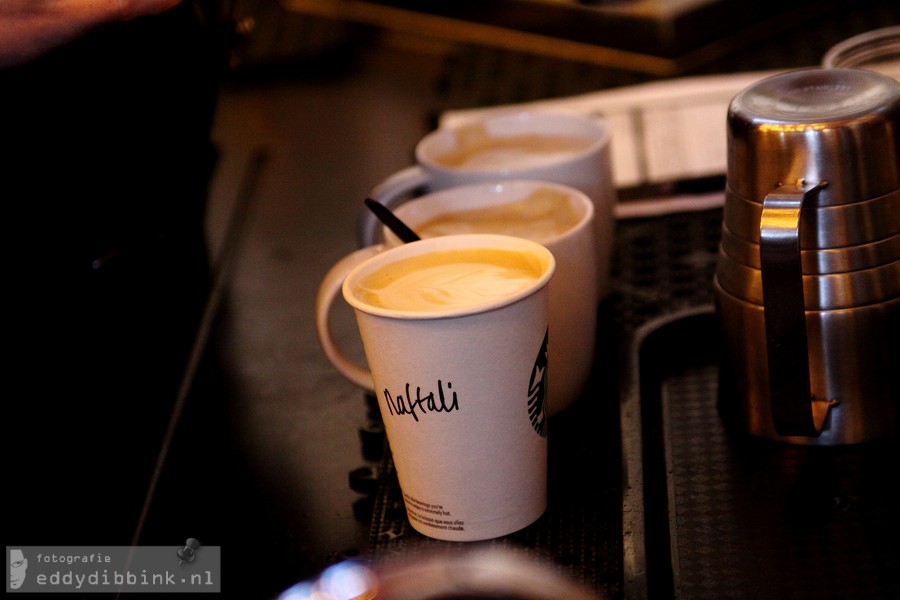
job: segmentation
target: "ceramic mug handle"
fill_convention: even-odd
[[[401,170],[395,173],[382,182],[370,192],[369,196],[374,200],[390,208],[397,206],[409,195],[417,189],[425,187],[429,181],[429,175],[419,166],[415,165]],[[367,210],[362,213],[358,226],[358,242],[360,247],[364,248],[380,242],[381,223],[371,211]]]
[[[379,253],[385,248],[379,244],[362,248],[346,256],[333,265],[321,282],[317,293],[315,305],[317,335],[321,346],[326,356],[336,369],[350,381],[368,392],[373,393],[374,387],[371,373],[368,369],[358,365],[347,357],[337,346],[330,328],[329,317],[334,302],[341,293],[343,281],[354,268]]]

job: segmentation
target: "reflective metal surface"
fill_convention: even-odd
[[[802,275],[802,284],[806,310],[828,310],[847,309],[890,300],[900,297],[900,258],[888,263],[874,268],[823,275]],[[723,289],[741,299],[754,304],[763,305],[763,295],[764,281],[761,269],[755,269],[734,261],[722,251],[719,256],[718,279]]]
[[[819,436],[782,436],[775,428],[772,410],[765,325],[762,306],[741,300],[724,290],[717,279],[715,287],[718,314],[722,327],[725,355],[723,359],[723,387],[731,392],[721,398],[726,410],[734,411],[750,434],[796,444],[825,445],[856,443],[885,436],[896,430],[898,417],[897,397],[900,392],[900,380],[896,373],[900,360],[896,335],[900,326],[900,298],[849,310],[806,311],[805,316],[808,343],[809,379],[811,388],[810,411],[814,402],[837,401],[830,409]]]
[[[759,203],[776,186],[802,180],[810,182],[827,181],[829,185],[817,198],[816,206],[830,206],[857,202],[885,195],[900,188],[900,149],[895,127],[900,115],[900,83],[886,76],[873,72],[853,69],[805,69],[777,75],[766,79],[737,95],[731,104],[728,120],[728,187],[738,196]]]
[[[804,288],[800,260],[800,216],[804,201],[812,201],[827,184],[821,183],[809,188],[801,185],[782,185],[765,197],[759,226],[761,275],[766,329],[767,361],[770,383],[771,403],[776,431],[781,435],[819,435],[827,412],[823,410],[810,410],[808,401],[810,394],[808,353],[804,308]],[[822,405],[814,402],[813,407]]]
[[[729,109],[727,189],[715,290],[726,350],[723,360],[723,388],[731,389],[746,427],[754,434],[787,442],[825,445],[862,442],[895,431],[900,397],[891,364],[896,364],[900,342],[897,325],[900,306],[900,251],[894,239],[900,232],[900,136],[900,84],[880,74],[850,69],[804,69],[765,79],[736,95]]]
[[[895,234],[874,242],[838,248],[800,250],[802,273],[808,275],[840,273],[879,266],[895,260],[900,256],[900,234]],[[730,258],[743,265],[756,269],[760,268],[759,244],[740,239],[723,224],[721,242],[721,249]]]
[[[900,233],[900,190],[882,196],[855,203],[837,206],[821,207],[806,205],[801,215],[800,245],[802,249],[842,248],[871,242]],[[759,242],[759,224],[762,211],[762,202],[757,203],[740,196],[729,189],[725,206],[724,221],[729,230],[740,238],[752,242]],[[819,195],[826,193],[827,186]]]

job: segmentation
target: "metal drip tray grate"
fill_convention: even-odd
[[[900,598],[900,512],[900,497],[895,480],[898,451],[897,438],[858,446],[820,447],[795,446],[751,438],[725,425],[718,412],[718,369],[715,359],[716,319],[710,310],[667,322],[644,337],[640,349],[640,392],[629,401],[639,402],[643,445],[643,481],[634,483],[643,489],[647,591],[649,597],[707,598]]]

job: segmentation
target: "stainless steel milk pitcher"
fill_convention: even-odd
[[[722,234],[714,286],[724,348],[721,363],[719,402],[724,414],[731,414],[753,435],[794,443],[824,445],[865,442],[897,431],[900,414],[900,157],[900,83],[874,72],[852,69],[803,69],[765,78],[735,96],[728,112],[728,171]]]

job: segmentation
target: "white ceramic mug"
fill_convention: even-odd
[[[589,380],[593,364],[596,339],[598,292],[596,273],[594,206],[585,194],[573,188],[556,183],[525,180],[511,180],[453,187],[423,196],[396,207],[396,214],[423,238],[460,233],[495,233],[523,237],[542,244],[550,250],[556,259],[556,275],[550,285],[550,328],[549,353],[552,372],[547,398],[549,415],[556,414],[568,407],[581,396]],[[371,375],[364,369],[356,365],[337,348],[328,329],[328,316],[338,292],[339,283],[354,265],[385,249],[400,245],[401,241],[389,230],[383,229],[383,244],[360,249],[337,264],[322,282],[317,309],[317,322],[322,345],[335,367],[351,381],[372,392]]]
[[[573,187],[585,193],[594,203],[597,252],[597,270],[599,297],[607,295],[615,226],[614,211],[617,195],[612,174],[611,129],[601,120],[580,114],[546,109],[524,110],[499,109],[457,126],[437,129],[420,140],[415,149],[416,164],[394,174],[376,186],[369,196],[392,209],[412,196],[460,185],[505,179],[526,179],[552,181]],[[362,248],[379,242],[380,223],[366,210],[359,221],[359,241]]]
[[[546,418],[543,405],[547,369],[548,287],[556,265],[552,254],[540,244],[512,236],[475,234],[438,237],[390,248],[361,262],[342,280],[342,293],[355,312],[410,523],[419,532],[438,539],[465,541],[499,537],[525,527],[540,517],[546,506]]]

